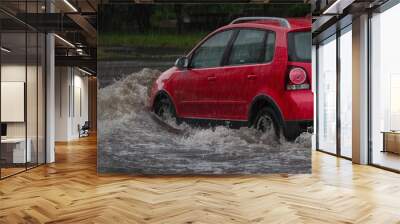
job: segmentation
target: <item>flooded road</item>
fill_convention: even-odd
[[[113,83],[116,80],[120,80],[133,73],[140,72],[144,68],[151,68],[156,69],[162,71],[166,70],[174,65],[174,59],[168,60],[159,60],[155,61],[141,60],[136,60],[114,61],[98,61],[98,75],[99,87],[102,88]]]
[[[282,139],[276,140],[272,134],[262,134],[250,128],[232,129],[221,126],[211,129],[194,128],[184,123],[176,127],[185,131],[183,135],[169,132],[152,119],[150,114],[146,109],[148,98],[149,89],[153,81],[162,73],[156,69],[143,69],[137,72],[127,73],[116,70],[113,76],[121,78],[108,80],[106,84],[100,86],[98,93],[98,168],[100,172],[119,172],[135,174],[250,174],[277,173],[311,173],[311,134],[304,133],[293,142],[288,142]],[[104,74],[99,74],[99,79],[103,78]]]

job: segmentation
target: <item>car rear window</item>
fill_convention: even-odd
[[[288,34],[288,51],[289,61],[304,62],[311,62],[311,32],[291,32],[289,33]]]

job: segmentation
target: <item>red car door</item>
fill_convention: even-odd
[[[218,88],[216,88],[216,93],[219,97],[218,102],[218,106],[216,107],[217,113],[218,118],[224,120],[246,120],[245,113],[246,115],[246,98],[245,100],[247,86],[247,82],[255,82],[257,66],[248,65],[246,66],[228,66],[224,68],[224,73],[218,76]]]
[[[191,58],[188,69],[180,73],[177,77],[177,84],[175,92],[179,99],[178,106],[179,113],[182,117],[197,118],[217,118],[216,109],[218,103],[217,90],[218,88],[217,83],[224,71],[223,67],[221,65],[226,48],[234,32],[233,30],[227,30],[218,32],[210,36],[197,47],[189,57]]]
[[[207,68],[203,69],[192,69],[183,71],[176,77],[177,81],[177,86],[175,93],[180,99],[177,106],[179,111],[180,116],[187,118],[215,118],[216,114],[214,108],[216,101],[214,92],[216,85],[216,78],[215,74],[220,72],[220,68]]]
[[[266,53],[267,31],[258,29],[241,29],[233,43],[224,63],[226,65],[222,77],[218,77],[218,86],[216,94],[219,96],[219,105],[217,108],[217,116],[222,119],[231,120],[247,120],[247,107],[252,94],[256,94],[262,78],[261,69],[262,64],[266,62]]]

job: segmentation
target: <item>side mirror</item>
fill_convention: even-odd
[[[175,63],[175,65],[178,69],[183,70],[183,69],[187,69],[189,65],[189,59],[186,57],[181,57],[177,59]]]

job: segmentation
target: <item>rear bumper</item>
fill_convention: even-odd
[[[285,121],[284,124],[284,128],[288,130],[296,130],[300,132],[312,132],[313,126],[313,120],[304,120],[300,121]]]
[[[313,103],[314,98],[313,94],[311,90],[298,90],[296,91],[287,91],[284,95],[284,99],[285,99],[282,103],[281,107],[283,110],[283,120],[287,122],[295,122],[306,123],[313,120],[313,113],[314,101]]]
[[[284,122],[283,133],[287,140],[295,140],[301,133],[306,132],[312,132],[313,122],[312,120],[304,120],[302,121],[288,121]]]

